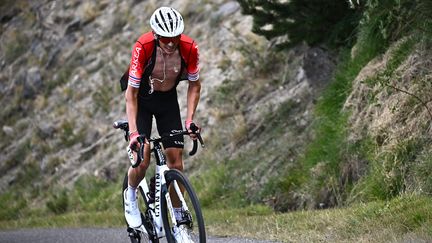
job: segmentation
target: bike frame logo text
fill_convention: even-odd
[[[158,172],[155,176],[155,209],[156,217],[159,217],[160,215],[160,193],[159,193],[161,190],[161,183],[160,178],[161,178],[159,173]]]

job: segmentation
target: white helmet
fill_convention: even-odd
[[[150,19],[150,25],[154,32],[158,35],[165,37],[174,37],[179,35],[183,32],[184,28],[183,18],[180,13],[176,10],[172,8],[168,7],[160,7],[153,13]]]

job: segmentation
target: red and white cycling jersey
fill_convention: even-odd
[[[134,45],[132,51],[132,55],[129,68],[129,72],[128,85],[129,85],[135,88],[139,88],[145,69],[149,67],[152,61],[151,59],[153,51],[155,51],[155,40],[153,32],[147,32],[140,36]],[[179,46],[181,58],[182,58],[186,65],[187,79],[191,81],[197,81],[199,78],[199,55],[198,46],[194,40],[186,35],[182,34],[180,38]]]

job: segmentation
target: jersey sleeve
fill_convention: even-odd
[[[137,41],[134,45],[132,51],[132,55],[129,67],[129,70],[128,85],[133,87],[135,88],[139,88],[140,86],[140,82],[143,74],[143,70],[145,57],[145,50],[140,42]]]
[[[194,41],[193,43],[190,54],[189,61],[187,67],[187,77],[189,81],[197,81],[199,78],[199,74],[200,70],[199,65],[199,51],[198,46]]]

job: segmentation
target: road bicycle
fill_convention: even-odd
[[[151,146],[151,152],[153,153],[155,160],[154,200],[150,200],[149,194],[150,192],[146,177],[141,181],[138,188],[141,200],[139,202],[142,221],[142,225],[136,228],[127,226],[128,235],[132,243],[148,242],[157,243],[165,236],[168,243],[183,242],[195,242],[206,243],[206,237],[204,221],[199,202],[191,184],[185,175],[177,169],[169,169],[166,163],[166,158],[161,145],[162,141],[173,136],[184,136],[192,134],[196,135],[197,139],[193,140],[193,147],[189,154],[191,156],[195,154],[198,149],[198,140],[203,148],[205,146],[200,135],[198,127],[192,123],[191,128],[192,132],[182,130],[173,132],[169,134],[164,134],[158,137],[147,139]],[[145,136],[141,134],[138,138],[140,146],[136,160],[134,159],[133,152],[128,145],[127,149],[128,155],[133,168],[137,168],[143,159]],[[129,129],[128,122],[124,120],[119,120],[114,122],[113,127],[124,131],[125,135],[125,141],[130,140],[128,135]],[[182,220],[176,220],[173,203],[177,208],[181,207]],[[127,172],[123,182],[122,195],[128,184]],[[184,236],[182,240],[177,241],[174,235],[180,233]],[[176,232],[172,231],[175,227]]]

